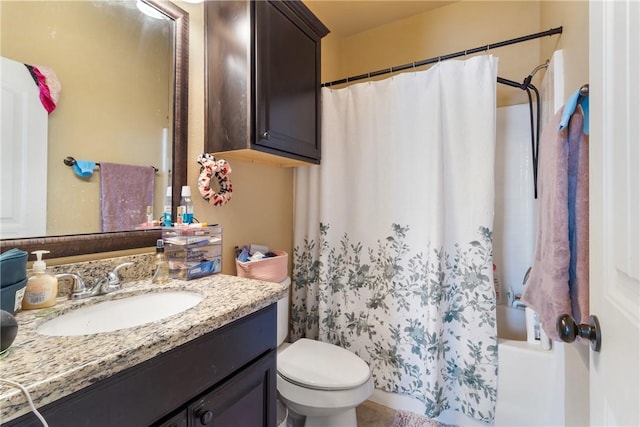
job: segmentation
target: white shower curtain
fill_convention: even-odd
[[[322,89],[322,164],[295,170],[294,283],[291,312],[293,340],[304,336],[344,346],[365,360],[372,369],[376,388],[413,397],[424,403],[424,413],[432,418],[449,408],[483,421],[494,421],[497,380],[497,345],[492,267],[492,234],[494,207],[494,164],[497,60],[491,56],[482,56],[463,61],[445,61],[426,71],[404,73],[381,81],[362,83],[338,90]]]

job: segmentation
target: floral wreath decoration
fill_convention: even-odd
[[[212,154],[204,153],[198,156],[197,160],[201,167],[201,172],[198,181],[198,188],[203,198],[211,205],[218,206],[226,204],[230,200],[232,193],[232,185],[227,175],[233,172],[228,162],[223,159],[216,159]],[[213,175],[217,179],[220,189],[217,193],[210,187],[210,182]]]

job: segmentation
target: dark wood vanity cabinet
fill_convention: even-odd
[[[275,383],[275,364],[276,352],[272,351],[223,383],[200,396],[168,418],[154,426],[161,427],[239,426],[272,426],[276,424],[270,420],[274,415],[269,403],[273,397],[271,388]]]
[[[321,39],[329,31],[301,1],[213,1],[205,2],[206,40],[206,150],[217,154],[223,158],[233,158],[285,166],[320,163],[320,85]]]
[[[274,427],[276,423],[276,304],[268,307],[133,367],[109,377],[98,380],[92,385],[39,409],[51,427],[112,427],[116,426],[139,427],[152,426],[156,427],[237,426]],[[29,413],[2,426],[42,426],[35,416]]]

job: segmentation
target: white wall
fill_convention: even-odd
[[[494,259],[501,282],[502,294],[506,296],[506,292],[511,289],[517,294],[523,294],[523,278],[532,261],[535,241],[537,202],[534,198],[529,110],[528,104],[497,108],[496,135],[497,135],[495,168],[496,192],[493,243]]]

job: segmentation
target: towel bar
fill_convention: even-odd
[[[67,156],[63,161],[65,165],[70,166],[72,166],[77,163],[76,162],[75,158],[71,156]],[[159,170],[159,169],[153,166],[150,166],[156,171],[154,172],[158,172]],[[96,166],[100,166],[100,162],[96,162]]]

